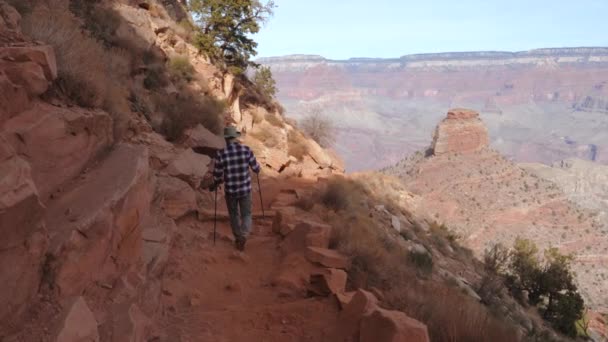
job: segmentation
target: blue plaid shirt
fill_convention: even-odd
[[[249,170],[249,166],[256,173],[260,173],[260,166],[250,148],[237,142],[232,142],[224,149],[218,152],[215,159],[214,179],[217,184],[225,182],[225,194],[235,197],[241,197],[251,193],[251,176]]]

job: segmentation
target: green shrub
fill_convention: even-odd
[[[253,81],[256,86],[260,92],[265,97],[270,100],[270,99],[274,98],[277,92],[276,82],[273,78],[272,73],[270,67],[264,66],[259,67],[254,75]]]
[[[584,302],[578,291],[570,267],[573,257],[560,254],[558,250],[554,248],[547,249],[542,260],[538,257],[538,247],[531,241],[518,238],[515,242],[512,250],[504,257],[504,251],[498,248],[486,254],[485,259],[491,264],[486,266],[489,270],[493,270],[504,279],[505,283],[515,298],[522,302],[526,302],[537,307],[541,313],[543,318],[552,324],[554,328],[568,336],[573,337],[577,336],[576,322],[583,318]]]

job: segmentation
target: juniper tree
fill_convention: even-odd
[[[213,59],[224,61],[229,69],[237,74],[245,71],[247,67],[255,65],[250,59],[257,54],[256,50],[257,44],[250,36],[259,32],[262,24],[273,14],[275,6],[274,1],[270,0],[265,3],[258,0],[189,0],[189,8],[201,30],[196,40],[199,49]]]

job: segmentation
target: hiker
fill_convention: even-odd
[[[226,141],[226,148],[218,152],[215,159],[215,166],[213,175],[214,179],[214,183],[209,189],[216,192],[219,185],[224,182],[225,195],[227,207],[229,212],[231,228],[235,238],[235,245],[238,250],[243,251],[245,247],[246,242],[251,230],[252,220],[252,195],[251,176],[249,170],[250,167],[257,175],[260,171],[260,167],[253,153],[249,147],[242,144],[236,139],[242,135],[235,127],[229,126],[224,129],[224,137]]]

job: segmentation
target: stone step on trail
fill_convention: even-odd
[[[141,223],[148,216],[152,191],[148,163],[148,153],[146,147],[123,144],[116,147],[87,174],[86,178],[77,180],[58,198],[49,203],[48,209],[44,218],[49,232],[50,240],[49,250],[54,277],[53,284],[62,296],[78,295],[85,285],[97,280],[105,282],[115,276],[138,260],[141,254]]]

